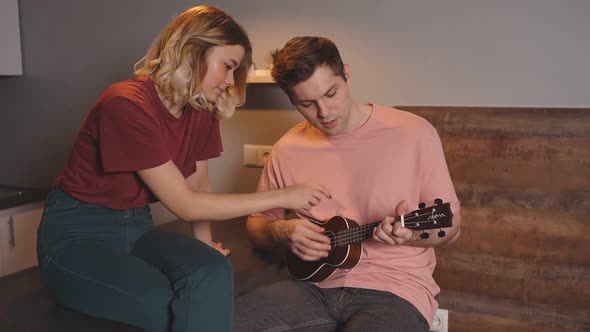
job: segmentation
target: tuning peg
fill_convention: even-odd
[[[441,229],[438,233],[437,232],[439,238],[445,237],[446,233],[445,231]]]
[[[424,232],[420,234],[420,238],[423,239],[428,239],[429,237],[429,233]]]
[[[426,205],[424,202],[420,202],[422,203],[419,203],[418,207],[420,208],[418,209],[423,209],[427,206]]]
[[[435,204],[439,205],[443,203],[442,199],[438,198],[437,198],[434,200]]]

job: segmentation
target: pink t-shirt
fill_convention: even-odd
[[[298,183],[318,183],[323,185],[332,193],[333,200],[324,200],[310,211],[296,211],[301,216],[324,221],[335,215],[341,215],[363,224],[379,221],[388,216],[393,216],[396,205],[403,200],[407,201],[411,210],[417,209],[420,202],[425,202],[427,206],[433,205],[436,198],[452,203],[452,210],[458,213],[459,203],[448,170],[441,143],[436,131],[425,119],[405,111],[374,105],[371,115],[363,126],[352,132],[335,136],[326,136],[307,122],[296,125],[275,144],[268,163],[263,171],[258,190],[263,191],[281,188]],[[433,248],[425,248],[384,244],[371,239],[363,242],[363,251],[360,263],[354,269],[346,270],[338,269],[332,276],[317,285],[324,288],[353,287],[386,291],[396,294],[413,304],[430,323],[438,306],[435,297],[440,291],[432,276],[436,262]],[[260,214],[268,219],[275,220],[284,218],[286,210],[274,209]]]

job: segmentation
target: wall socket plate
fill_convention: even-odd
[[[448,332],[448,310],[444,309],[437,309],[432,323],[430,331],[437,332]]]
[[[243,147],[243,165],[250,167],[263,167],[270,156],[271,151],[272,149],[272,145],[259,145],[245,144]]]

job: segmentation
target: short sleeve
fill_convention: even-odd
[[[163,164],[171,159],[164,142],[159,124],[152,116],[135,104],[124,98],[111,98],[102,105],[98,118],[98,135],[101,164],[104,172],[116,172],[135,171],[155,167]]]
[[[219,120],[209,113],[205,113],[205,110],[200,112],[210,118],[198,121],[200,122],[204,122],[204,125],[199,123],[198,128],[200,132],[197,139],[195,139],[197,146],[193,150],[195,155],[194,159],[197,161],[212,159],[220,156],[223,151]]]
[[[260,192],[282,189],[285,187],[282,183],[280,174],[276,171],[280,168],[274,165],[278,162],[274,155],[271,152],[271,156],[265,166],[262,172],[258,185],[257,191]],[[269,210],[256,214],[254,214],[264,217],[269,220],[272,221],[284,219],[286,215],[286,210],[282,208],[277,208]]]
[[[429,124],[427,132],[422,137],[420,148],[420,156],[422,168],[421,177],[421,182],[420,201],[432,203],[436,198],[440,198],[445,202],[451,202],[452,210],[457,212],[460,206],[448,168],[442,144],[435,128]]]

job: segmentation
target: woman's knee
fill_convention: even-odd
[[[191,281],[194,281],[206,279],[210,282],[221,283],[233,282],[233,275],[234,273],[233,268],[230,262],[226,257],[215,251],[209,255],[202,263],[195,267],[190,275]]]

